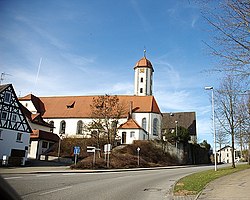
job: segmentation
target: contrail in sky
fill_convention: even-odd
[[[38,79],[41,66],[42,61],[42,57],[41,56],[40,60],[37,73],[35,83],[35,87],[36,87]]]

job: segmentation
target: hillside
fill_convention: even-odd
[[[119,146],[113,149],[110,155],[110,161],[109,168],[131,168],[138,167],[138,155],[137,148],[140,147],[140,163],[139,167],[147,167],[166,166],[173,165],[177,164],[176,159],[165,152],[160,148],[154,142],[150,141],[135,141],[134,144],[126,145]],[[83,159],[78,161],[77,165],[72,165],[71,168],[80,169],[86,169],[93,168],[98,169],[103,168],[101,169],[107,168],[107,164],[104,159],[104,155],[101,151],[100,156],[97,152],[96,157],[95,164],[93,167],[93,155],[91,154]]]

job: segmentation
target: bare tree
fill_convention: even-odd
[[[237,115],[238,108],[239,102],[239,91],[241,87],[240,82],[236,80],[237,79],[233,76],[229,75],[224,78],[224,79],[221,84],[220,88],[216,91],[215,98],[216,111],[218,119],[219,123],[220,122],[221,126],[225,131],[225,132],[231,136],[232,158],[232,167],[235,168],[234,152],[235,146],[235,134],[238,126]]]
[[[124,116],[125,112],[124,106],[122,106],[119,102],[119,98],[116,96],[105,95],[103,96],[98,96],[93,98],[93,101],[91,105],[90,104],[91,110],[91,117],[93,118],[92,122],[88,125],[88,129],[92,131],[93,135],[91,135],[97,138],[98,141],[100,136],[106,137],[108,143],[113,144],[116,136],[118,121],[121,117],[122,116]]]
[[[250,72],[250,18],[250,0],[227,0],[209,1],[207,0],[202,2],[204,6],[206,4],[205,8],[202,12],[205,19],[212,27],[211,35],[214,43],[209,43],[205,42],[212,52],[212,55],[219,57],[222,62],[219,64],[224,64],[215,70],[220,71],[228,71],[232,72],[237,75],[244,77],[249,78]],[[212,9],[207,9],[210,7]]]

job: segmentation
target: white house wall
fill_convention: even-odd
[[[30,147],[29,149],[28,158],[36,159],[37,152],[38,142],[39,141],[31,141],[29,148]]]
[[[11,151],[12,149],[25,150],[25,147],[29,148],[29,143],[30,135],[29,133],[19,132],[22,133],[22,140],[19,142],[16,141],[18,131],[11,130],[5,129],[0,129],[2,130],[0,142],[0,159],[4,158],[3,157],[3,155],[7,155],[8,157],[11,155]],[[27,158],[28,150],[26,150],[26,155],[25,153],[24,161],[28,159]]]

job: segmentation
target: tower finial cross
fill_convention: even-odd
[[[146,57],[146,48],[144,46],[144,57]]]

